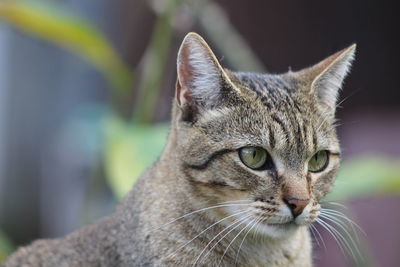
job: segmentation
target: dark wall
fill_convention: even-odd
[[[285,72],[290,65],[294,70],[313,64],[334,52],[356,42],[358,46],[356,59],[352,73],[347,80],[343,96],[355,95],[346,100],[346,108],[353,108],[369,106],[388,107],[400,107],[398,84],[397,78],[399,53],[399,18],[395,1],[382,1],[362,0],[348,1],[344,0],[330,1],[291,1],[287,0],[279,1],[266,1],[262,0],[250,1],[245,4],[241,1],[221,0],[216,1],[221,4],[229,14],[231,21],[248,42],[264,63],[269,71],[276,72]]]

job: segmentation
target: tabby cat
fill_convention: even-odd
[[[60,239],[35,241],[32,245],[21,248],[7,260],[5,266],[228,266],[312,266],[312,246],[308,228],[318,217],[320,210],[319,202],[330,190],[340,163],[340,150],[334,124],[338,92],[354,58],[355,44],[339,52],[312,67],[299,71],[280,74],[266,74],[235,72],[222,68],[217,59],[202,37],[190,32],[183,41],[178,54],[176,92],[173,104],[171,130],[166,148],[159,159],[136,183],[132,190],[113,215]]]

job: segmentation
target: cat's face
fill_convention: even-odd
[[[298,227],[311,224],[319,214],[319,202],[329,192],[339,166],[340,150],[334,126],[334,115],[337,92],[347,71],[354,52],[354,46],[334,55],[315,66],[300,72],[277,75],[266,75],[247,73],[235,73],[223,70],[202,38],[195,34],[189,34],[183,42],[178,58],[177,106],[178,110],[174,118],[177,136],[177,151],[181,170],[192,186],[194,199],[209,206],[222,205],[220,209],[213,209],[214,215],[219,219],[228,218],[221,223],[228,225],[241,217],[246,224],[260,221],[257,230],[269,236],[277,237],[291,233]]]

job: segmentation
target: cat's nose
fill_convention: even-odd
[[[283,199],[286,204],[290,209],[294,217],[295,218],[301,214],[306,206],[308,205],[309,201],[309,199],[299,199],[292,197],[284,197]]]

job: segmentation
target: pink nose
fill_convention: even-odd
[[[290,209],[292,213],[295,218],[301,214],[306,206],[308,205],[309,201],[309,199],[299,199],[291,197],[285,197],[283,200]]]

